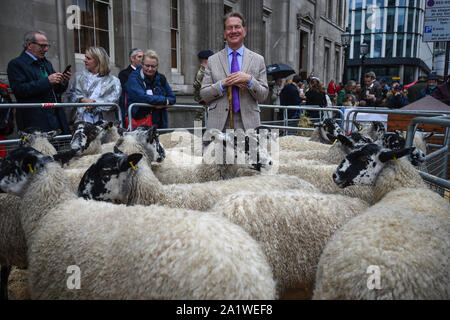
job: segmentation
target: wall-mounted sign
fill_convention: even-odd
[[[423,40],[425,42],[450,41],[450,0],[426,0],[424,21]]]

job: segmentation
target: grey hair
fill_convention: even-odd
[[[135,48],[131,50],[129,54],[129,57],[134,57],[139,53],[144,53],[143,50],[142,50],[138,48]]]
[[[40,34],[46,37],[47,37],[46,33],[42,31],[38,30],[33,30],[25,33],[24,38],[23,47],[26,48],[27,48],[27,44],[28,42],[32,42],[36,41],[36,37],[35,36],[36,34]]]

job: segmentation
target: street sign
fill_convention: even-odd
[[[426,0],[424,24],[423,42],[450,41],[450,0]]]

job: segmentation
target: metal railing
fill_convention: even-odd
[[[169,105],[168,104],[167,109],[177,109],[190,110],[188,109],[200,110],[200,109],[205,111],[203,115],[205,126],[207,122],[207,111],[205,107],[200,105],[182,105],[176,104],[174,105]],[[156,106],[148,104],[140,103],[134,103],[129,106],[128,107],[128,119],[132,119],[132,109],[136,107],[141,107],[152,108]],[[188,130],[193,130],[197,128],[189,127],[187,128],[170,128],[158,129],[158,131],[163,132],[173,131]],[[132,131],[132,121],[129,121],[128,127],[127,131]],[[204,129],[205,127],[201,128]]]

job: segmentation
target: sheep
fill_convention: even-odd
[[[176,147],[181,147],[191,149],[194,143],[194,135],[188,131],[187,130],[184,130],[180,131],[174,131],[170,133],[161,134],[159,137],[161,143],[164,147],[164,148],[168,149]]]
[[[373,141],[369,138],[364,136],[358,133],[354,132],[349,135],[345,135],[339,134],[337,136],[338,141],[326,150],[313,150],[297,152],[292,152],[284,153],[283,150],[280,150],[280,159],[281,163],[289,163],[296,159],[317,160],[325,163],[332,164],[339,164],[349,152],[349,151],[371,142]]]
[[[276,299],[275,286],[271,269],[261,248],[244,230],[224,218],[208,213],[154,206],[145,207],[139,206],[129,207],[77,198],[72,186],[64,172],[49,156],[45,156],[31,148],[21,148],[11,152],[0,165],[0,190],[23,198],[20,215],[28,247],[29,278],[31,299]],[[122,158],[121,168],[128,166],[130,171],[143,155],[134,154]],[[71,282],[70,268],[81,271],[79,288],[76,280]]]
[[[370,138],[374,141],[375,141],[381,138],[386,131],[386,129],[384,123],[379,121],[373,121],[369,124],[371,125],[363,126],[362,126],[355,121],[354,123],[358,124],[357,125],[358,130],[360,134]]]
[[[349,154],[336,170],[333,178],[340,188],[355,184],[374,184],[374,197],[377,203],[350,221],[329,240],[319,261],[313,299],[450,299],[449,285],[450,279],[448,260],[450,253],[450,204],[426,186],[415,168],[405,159],[399,159],[411,152],[411,148],[396,150],[385,149],[376,144],[370,144]],[[376,272],[379,280],[374,276],[366,274]]]
[[[314,124],[315,129],[309,140],[319,142],[325,144],[333,144],[337,138],[337,134],[344,134],[344,132],[339,126],[334,119],[326,118],[325,120]]]
[[[187,149],[182,149],[183,153],[179,152],[175,158],[173,153],[169,153],[172,157],[171,161],[176,161],[176,163],[153,163],[149,161],[146,155],[146,151],[139,148],[137,143],[133,137],[127,137],[117,143],[118,147],[128,154],[140,152],[147,158],[147,163],[152,164],[152,170],[157,178],[164,184],[192,183],[196,183],[229,179],[239,176],[246,176],[260,173],[251,169],[261,170],[262,167],[271,167],[271,159],[264,146],[258,146],[258,136],[237,134],[235,140],[233,134],[224,134],[215,130],[208,132],[209,136],[205,137],[206,140],[214,138],[214,142],[210,144],[205,148],[204,153],[203,163],[199,163],[187,164],[185,159],[190,158],[200,160]],[[234,155],[233,162],[228,162],[223,156],[228,154]],[[236,160],[239,164],[234,164]]]
[[[80,156],[83,155],[88,155],[101,153],[102,151],[101,141],[103,134],[102,135],[103,129],[100,127],[88,122],[76,122],[72,128],[72,134],[71,149],[78,150]]]
[[[285,191],[242,192],[226,196],[216,203],[212,210],[225,217],[234,223],[242,227],[256,240],[261,244],[272,268],[277,285],[278,295],[282,298],[298,297],[299,292],[305,298],[311,298],[316,268],[323,248],[332,234],[348,221],[348,220],[367,208],[368,204],[361,200],[338,195],[325,195],[313,189],[306,191],[289,190]]]
[[[116,143],[123,135],[126,130],[120,127],[121,122],[117,120],[113,122],[111,121],[101,120],[97,122],[96,121],[95,125],[100,126],[103,130],[103,132],[101,138],[101,142],[103,145],[111,143]]]
[[[112,160],[120,161],[124,154],[117,148],[115,154],[109,153],[104,155],[93,165],[88,169],[79,184],[78,195],[87,199],[110,201],[131,205],[139,204],[146,205],[156,204],[175,208],[179,207],[203,211],[210,209],[218,199],[232,193],[251,189],[256,190],[272,190],[277,189],[281,190],[311,188],[311,184],[296,177],[283,175],[254,176],[250,177],[240,177],[228,180],[191,184],[182,184],[162,185],[153,173],[151,168],[146,161],[142,161],[136,170],[128,170],[124,172],[110,171]]]
[[[58,152],[53,145],[49,141],[61,133],[61,130],[56,130],[47,132],[43,132],[40,128],[30,127],[18,132],[20,139],[19,146],[30,146],[41,152],[45,154],[52,155],[56,154]]]
[[[20,223],[19,209],[21,202],[19,197],[7,194],[0,194],[0,263],[1,267],[0,288],[0,300],[4,300],[8,299],[7,288],[8,279],[11,268],[13,265],[22,268],[26,268],[28,264],[26,256],[27,250],[26,242],[21,222]]]

